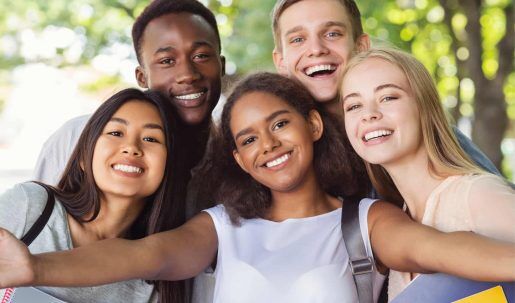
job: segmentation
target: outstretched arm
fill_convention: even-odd
[[[139,240],[110,239],[67,251],[48,253],[37,255],[30,255],[26,248],[3,229],[0,233],[0,288],[27,285],[73,286],[90,286],[137,278],[153,280],[177,280],[192,277],[200,272],[212,262],[216,254],[218,242],[215,228],[211,217],[206,213],[202,213],[175,230],[154,234]],[[14,247],[15,251],[10,250]]]
[[[381,263],[397,271],[422,273],[433,272],[441,272],[479,281],[515,281],[515,243],[497,241],[469,232],[457,232],[445,233],[413,221],[403,212],[398,208],[386,202],[378,201],[371,208],[369,214],[369,232],[374,253]]]

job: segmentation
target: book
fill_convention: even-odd
[[[482,282],[474,281],[440,273],[434,274],[422,274],[418,276],[397,296],[392,301],[392,303],[410,303],[414,302],[421,303],[515,303],[515,282]]]
[[[55,303],[65,303],[65,302],[50,295],[44,292],[33,287],[21,287],[17,288],[0,289],[0,303]]]

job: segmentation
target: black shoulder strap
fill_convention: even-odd
[[[344,241],[349,257],[349,264],[352,271],[357,290],[359,303],[373,303],[373,295],[372,274],[373,266],[372,259],[367,255],[365,246],[362,237],[359,220],[359,201],[352,199],[346,199],[343,204],[342,209],[341,227]]]
[[[55,202],[54,191],[47,186],[38,182],[34,182],[45,188],[47,192],[47,201],[44,209],[42,213],[30,229],[20,240],[28,246],[29,246],[36,237],[37,237],[48,221],[53,210]]]

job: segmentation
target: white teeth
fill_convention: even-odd
[[[133,173],[142,173],[143,170],[141,168],[133,166],[120,164],[117,164],[113,166],[113,169],[124,172]]]
[[[364,139],[365,137],[365,141],[370,141],[368,140],[374,139],[380,137],[387,136],[393,133],[389,130],[377,130],[366,134],[365,133]]]
[[[268,168],[276,166],[281,164],[288,160],[290,158],[290,154],[288,153],[274,160],[268,162],[264,165]]]
[[[313,66],[306,69],[306,74],[310,77],[313,73],[321,71],[331,71],[336,70],[336,66],[332,65],[315,65],[317,66]]]
[[[198,92],[200,93],[196,93],[185,95],[180,95],[174,97],[181,100],[191,100],[196,99],[203,95],[206,92]]]

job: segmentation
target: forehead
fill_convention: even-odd
[[[384,59],[378,58],[366,58],[364,61],[353,67],[346,73],[343,80],[342,91],[346,93],[361,87],[376,87],[377,85],[381,85],[389,83],[395,84],[400,86],[408,91],[409,85],[407,78],[403,70],[395,64]]]
[[[276,111],[285,109],[293,113],[297,112],[294,108],[281,98],[270,93],[264,92],[251,92],[245,94],[236,101],[231,111],[231,122],[230,120],[231,129],[247,127],[243,125],[251,124],[254,121],[264,119]]]
[[[155,105],[154,105],[149,102],[136,99],[134,99],[124,103],[123,105],[119,107],[117,111],[113,115],[113,117],[123,118],[129,120],[153,120],[144,122],[151,122],[161,124],[161,118],[158,110]]]
[[[278,19],[278,23],[281,35],[296,27],[300,27],[308,29],[320,27],[326,24],[335,22],[340,23],[344,23],[349,30],[351,29],[351,21],[346,9],[340,1],[336,0],[304,0],[295,3],[284,10]]]
[[[161,16],[149,22],[143,33],[141,48],[144,50],[148,50],[156,49],[165,45],[171,44],[175,47],[183,47],[200,42],[207,42],[217,49],[219,48],[217,36],[216,32],[204,18],[198,15],[184,12],[185,13],[172,13]]]

